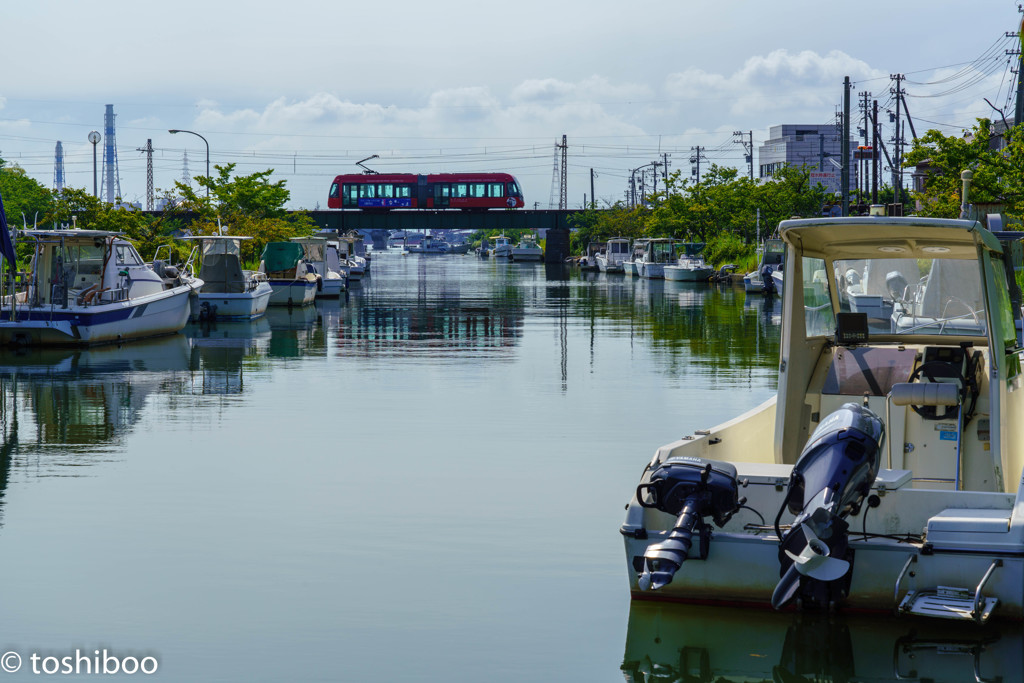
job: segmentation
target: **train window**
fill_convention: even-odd
[[[383,184],[379,186],[379,195],[377,196],[388,198],[394,197],[394,186],[390,184]]]
[[[446,198],[451,196],[451,186],[448,184],[439,184],[434,184],[434,191],[435,197]]]
[[[411,197],[411,185],[400,185],[395,187],[395,196],[402,198],[407,198]]]
[[[501,183],[491,183],[488,187],[489,190],[488,195],[489,197],[498,198],[504,196],[504,185]]]
[[[333,182],[331,186],[329,196],[330,198],[334,198],[338,197],[339,186],[337,182]]]
[[[376,197],[375,189],[376,190],[375,185],[368,184],[364,184],[359,186],[359,198],[372,198]]]
[[[487,197],[487,185],[483,183],[474,183],[469,186],[469,196],[474,197]]]
[[[509,196],[514,196],[518,197],[523,195],[522,194],[516,182],[509,182],[508,185],[508,192]]]
[[[464,183],[457,183],[453,185],[453,197],[465,197],[469,196],[468,185]]]

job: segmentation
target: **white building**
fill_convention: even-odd
[[[784,165],[811,168],[811,181],[820,183],[833,192],[840,193],[842,154],[841,133],[834,124],[784,124],[769,128],[769,138],[759,148],[759,177],[763,179],[769,178]],[[858,143],[849,139],[851,167],[849,186],[852,193],[857,188],[857,165],[853,158]]]

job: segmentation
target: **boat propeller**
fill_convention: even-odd
[[[781,578],[772,595],[772,605],[778,610],[799,595],[802,606],[828,606],[848,594],[854,553],[849,549],[847,516],[858,513],[877,475],[884,429],[881,419],[865,406],[849,402],[824,419],[812,435],[793,469],[785,498],[776,518],[776,527],[781,539],[779,553]],[[779,531],[778,522],[786,508],[796,517],[784,537]]]
[[[657,590],[669,584],[687,557],[692,546],[694,532],[698,534],[700,559],[706,558],[710,539],[710,527],[704,518],[711,517],[717,526],[722,527],[746,501],[738,497],[738,483],[735,466],[727,463],[692,457],[677,457],[666,460],[652,473],[648,483],[641,484],[637,490],[637,499],[643,507],[652,508],[677,516],[676,522],[668,537],[662,542],[650,545],[643,556],[643,568],[638,580],[640,590]]]

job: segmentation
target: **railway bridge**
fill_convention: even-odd
[[[561,262],[569,253],[569,217],[581,210],[482,210],[476,211],[411,209],[384,211],[349,210],[319,210],[307,211],[317,225],[323,229],[344,232],[352,230],[401,230],[406,231],[449,230],[547,230],[546,261],[551,262]]]

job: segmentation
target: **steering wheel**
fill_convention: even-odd
[[[910,383],[919,382],[922,377],[933,383],[937,382],[936,376],[943,378],[950,378],[948,372],[951,368],[956,369],[956,365],[943,361],[934,360],[923,363],[916,368],[908,380]],[[926,420],[942,420],[955,418],[959,411],[959,406],[925,406],[911,405],[912,410]],[[956,378],[962,383],[958,368]],[[945,409],[941,415],[938,412],[940,408]]]

